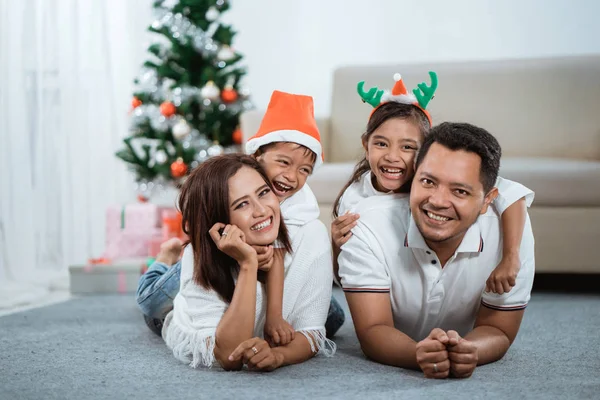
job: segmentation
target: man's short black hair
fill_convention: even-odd
[[[486,194],[494,187],[497,179],[500,165],[501,153],[501,146],[494,136],[484,129],[467,123],[445,122],[432,128],[425,140],[417,156],[415,164],[415,170],[419,167],[430,148],[433,143],[437,143],[453,151],[462,150],[480,155],[481,161],[480,179]]]

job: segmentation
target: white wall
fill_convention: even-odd
[[[253,100],[258,107],[265,108],[273,89],[313,95],[317,116],[329,113],[330,92],[332,73],[335,67],[350,64],[393,63],[473,59],[526,58],[541,56],[593,53],[600,53],[600,1],[594,0],[231,0],[232,7],[223,19],[233,24],[239,33],[234,44],[237,50],[245,54],[249,72],[247,81],[253,93]]]

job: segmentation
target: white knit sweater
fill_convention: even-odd
[[[332,288],[332,263],[330,242],[326,228],[320,221],[314,220],[298,228],[292,240],[293,253],[286,256],[284,260],[285,275],[282,314],[284,318],[296,331],[305,335],[313,350],[328,356],[334,355],[336,348],[335,343],[326,339],[324,326],[329,308]],[[210,366],[215,364],[214,350],[216,329],[228,306],[214,291],[204,289],[193,282],[193,253],[190,245],[184,251],[181,270],[181,289],[174,301],[174,309],[166,317],[162,332],[163,338],[175,357],[195,368],[201,365]],[[266,293],[264,285],[257,282],[256,317],[254,335],[262,338],[266,314]]]

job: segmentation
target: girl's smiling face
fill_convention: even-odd
[[[420,147],[424,138],[418,126],[410,120],[399,118],[390,118],[379,126],[369,137],[367,143],[363,143],[366,152],[365,156],[369,163],[372,174],[374,187],[379,191],[384,192],[398,191],[403,185],[411,180],[414,174],[414,162],[416,153]]]

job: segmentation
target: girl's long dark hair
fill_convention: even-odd
[[[431,127],[427,116],[416,106],[409,104],[400,103],[391,101],[379,106],[372,114],[369,119],[366,130],[361,137],[362,142],[365,148],[371,135],[385,122],[390,119],[395,118],[406,120],[416,124],[423,135],[425,137]],[[364,156],[356,165],[352,175],[338,195],[333,206],[333,217],[337,218],[339,214],[339,204],[343,194],[349,186],[358,181],[363,174],[371,169],[366,156]]]
[[[217,222],[228,224],[230,220],[229,203],[229,189],[228,180],[244,167],[250,168],[257,171],[272,190],[272,186],[265,172],[258,162],[252,157],[240,154],[230,154],[214,157],[204,162],[191,172],[181,189],[179,201],[179,207],[183,217],[182,222],[184,231],[189,237],[189,244],[193,245],[194,264],[193,279],[195,283],[207,289],[215,290],[225,302],[231,302],[235,288],[234,277],[239,271],[239,265],[235,260],[219,250],[210,236],[209,231]],[[278,240],[287,252],[291,252],[291,244],[283,218],[280,218]]]

